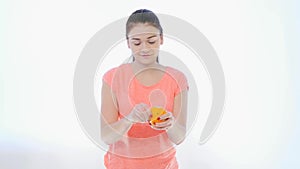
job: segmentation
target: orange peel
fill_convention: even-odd
[[[159,123],[164,121],[166,120],[161,120],[159,117],[162,115],[167,113],[165,109],[157,107],[152,107],[151,109],[151,113],[152,113],[150,117],[149,124],[152,125],[156,125],[154,124]]]

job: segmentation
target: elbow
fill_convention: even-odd
[[[105,137],[105,135],[101,133],[101,139],[104,143],[108,145],[111,144],[111,143],[107,137],[106,135]]]
[[[174,144],[178,145],[182,143],[185,139],[184,135],[183,137],[180,138],[172,141]]]
[[[109,145],[114,143],[115,141],[112,136],[112,135],[107,132],[108,131],[102,130],[101,131],[101,139],[105,144]]]
[[[116,141],[108,136],[101,135],[101,139],[105,144],[110,145],[116,142]]]
[[[170,139],[174,144],[178,145],[182,143],[185,139],[186,135],[186,130],[184,129],[185,130],[169,131],[168,134]],[[178,132],[179,131],[181,132]]]
[[[109,145],[113,144],[121,139],[122,139],[122,135],[115,133],[109,130],[104,130],[106,129],[102,130],[101,131],[101,139],[105,144]]]
[[[101,140],[106,144],[109,145],[113,143],[105,137],[103,136],[101,136]]]
[[[186,138],[184,138],[180,140],[175,143],[177,145],[181,144],[185,139]]]

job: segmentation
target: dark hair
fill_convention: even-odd
[[[158,18],[152,11],[145,9],[139,9],[132,13],[129,17],[126,24],[126,37],[128,40],[128,34],[135,24],[140,23],[147,23],[159,29],[161,36],[163,32],[163,30],[161,26]]]
[[[126,39],[128,39],[128,34],[130,31],[135,25],[135,24],[142,23],[146,23],[151,25],[158,29],[160,31],[160,35],[164,34],[163,33],[163,30],[160,24],[158,17],[151,11],[147,9],[140,9],[138,10],[137,10],[130,15],[126,23]],[[159,63],[159,58],[157,57],[156,61]],[[134,56],[133,58],[132,56],[133,61],[135,60]]]

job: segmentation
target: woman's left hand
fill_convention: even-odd
[[[168,112],[164,114],[159,117],[159,120],[163,120],[163,122],[159,122],[152,125],[150,126],[153,128],[157,130],[166,130],[173,126],[175,122],[175,118],[171,112]]]

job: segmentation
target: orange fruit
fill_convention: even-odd
[[[166,120],[160,120],[159,117],[167,112],[162,108],[156,107],[152,107],[151,109],[151,113],[152,113],[150,117],[151,117],[149,121],[150,125],[155,125],[157,123],[165,121]]]

